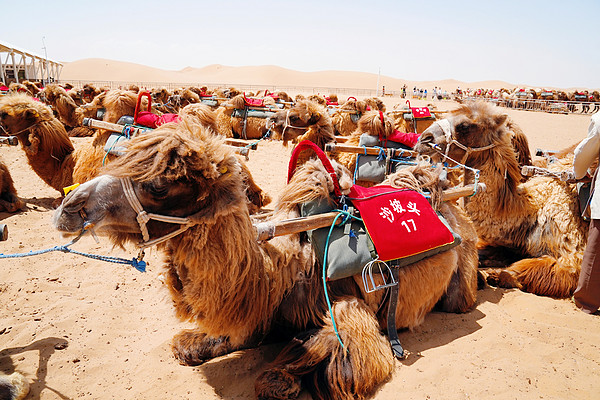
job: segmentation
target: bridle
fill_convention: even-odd
[[[455,139],[451,125],[448,118],[436,121],[433,123],[436,124],[441,128],[444,133],[446,141],[446,147],[444,155],[447,160],[451,158],[448,156],[451,145],[455,145],[464,151],[465,153],[459,164],[464,164],[471,153],[479,152],[491,149],[498,145],[494,143],[481,147],[475,147],[475,148],[466,146]]]
[[[164,242],[184,232],[192,226],[195,225],[190,218],[169,216],[145,212],[142,206],[134,191],[131,178],[119,178],[126,198],[133,209],[137,214],[136,219],[139,225],[142,234],[143,242],[136,244],[140,250],[139,261],[143,256],[143,250],[148,247]],[[168,223],[177,224],[182,225],[177,229],[156,239],[150,240],[147,224],[150,220],[155,220]]]
[[[282,137],[284,137],[286,129],[289,128],[291,128],[303,130],[305,131],[309,129],[308,127],[300,127],[291,125],[290,123],[289,116],[290,110],[289,108],[286,112],[286,117],[282,133]]]

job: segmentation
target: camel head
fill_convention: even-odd
[[[509,146],[514,153],[510,144],[511,136],[507,126],[508,116],[501,112],[499,108],[484,102],[471,102],[463,105],[449,114],[445,119],[436,121],[427,129],[421,135],[415,149],[422,154],[431,156],[434,161],[441,161],[441,156],[445,154],[455,160],[478,169],[482,163],[488,161],[487,154],[497,146]]]
[[[108,236],[115,244],[121,246],[127,242],[148,242],[193,225],[214,225],[222,217],[232,212],[248,212],[240,164],[235,155],[214,132],[196,123],[196,119],[185,117],[177,124],[166,124],[147,134],[139,135],[129,141],[125,155],[109,163],[101,175],[81,185],[67,195],[53,217],[53,226],[64,234],[75,234],[89,224],[99,233]]]
[[[18,137],[21,143],[27,142],[27,135],[29,128],[35,126],[44,121],[48,121],[54,119],[52,111],[49,107],[35,100],[28,95],[21,93],[15,93],[0,98],[0,135],[13,135]]]
[[[305,133],[311,126],[319,124],[331,123],[331,119],[325,108],[319,104],[309,100],[301,100],[295,104],[292,108],[278,111],[270,119],[274,133],[274,138],[283,140],[284,144],[290,141],[294,142],[297,137]]]

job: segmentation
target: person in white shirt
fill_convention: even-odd
[[[600,174],[596,173],[593,179],[590,197],[585,212],[589,212],[591,218],[586,247],[583,258],[578,285],[574,293],[573,299],[577,307],[586,313],[597,314],[600,307],[600,181]],[[588,169],[598,158],[600,154],[600,111],[592,116],[588,131],[588,135],[576,148],[574,152],[575,156],[573,163],[575,178],[580,179],[588,175]]]

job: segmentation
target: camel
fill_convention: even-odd
[[[552,178],[536,176],[522,183],[519,163],[511,142],[511,134],[507,125],[507,117],[498,107],[482,102],[475,102],[464,105],[453,111],[443,120],[435,123],[422,134],[415,150],[439,160],[445,153],[450,157],[480,171],[480,179],[488,185],[486,192],[472,198],[465,205],[465,209],[475,224],[480,240],[490,246],[507,248],[521,256],[506,269],[493,269],[489,271],[488,282],[504,287],[515,288],[540,295],[558,298],[568,298],[576,288],[587,236],[587,224],[580,215],[578,198],[575,186]],[[572,169],[572,158],[564,157],[549,166],[555,173]],[[467,183],[473,181],[473,176],[465,176]]]
[[[271,137],[276,140],[282,140],[286,147],[289,141],[295,144],[305,140],[309,140],[317,145],[320,149],[325,150],[325,144],[335,142],[335,135],[332,120],[325,106],[311,100],[306,99],[297,101],[291,109],[278,110],[268,121],[273,133]],[[300,164],[312,157],[312,155],[302,154],[299,158]]]
[[[331,115],[335,131],[337,135],[348,136],[356,130],[360,118],[367,110],[367,103],[364,101],[359,101],[355,98],[351,97],[337,110]]]
[[[251,109],[246,103],[246,99],[244,93],[234,97],[217,108],[217,123],[220,133],[226,137],[232,137],[244,139],[261,139],[267,132],[267,110],[264,118],[248,116],[245,113]],[[275,100],[268,96],[262,99],[264,104],[261,108],[275,108]]]
[[[93,116],[89,113],[86,114],[82,108],[77,105],[73,99],[64,88],[56,84],[48,84],[43,90],[43,96],[45,100],[56,112],[60,121],[64,124],[69,136],[78,137],[92,136],[96,130],[82,126],[83,118]]]
[[[9,212],[15,212],[21,210],[25,207],[25,203],[18,197],[17,192],[14,186],[14,182],[8,169],[5,163],[0,160],[0,212],[4,211]]]
[[[51,187],[63,194],[63,189],[76,183],[83,183],[95,177],[104,163],[112,161],[116,156],[106,153],[103,146],[107,139],[100,139],[108,136],[111,132],[106,132],[96,136],[92,143],[86,143],[75,149],[66,132],[62,123],[56,119],[48,106],[35,101],[29,96],[23,94],[5,96],[0,99],[0,125],[4,126],[8,134],[16,136],[26,154],[29,164],[39,177]],[[257,211],[271,200],[252,180],[246,167],[243,168],[248,189],[247,195],[253,211]],[[188,113],[193,117],[197,124],[212,128],[215,124],[215,117],[210,110],[189,109]],[[107,100],[112,99],[108,95]]]
[[[196,323],[196,328],[182,331],[173,338],[172,349],[179,362],[186,365],[196,365],[238,350],[258,346],[263,338],[274,330],[283,328],[295,336],[267,369],[259,375],[255,383],[256,396],[260,399],[297,399],[302,389],[308,390],[315,399],[363,399],[390,377],[394,369],[393,354],[381,331],[386,325],[387,297],[384,290],[366,294],[360,276],[326,282],[332,305],[330,315],[324,293],[321,265],[304,233],[280,236],[265,242],[257,242],[255,229],[244,198],[244,187],[239,165],[231,149],[224,146],[223,139],[184,118],[181,123],[163,125],[150,134],[138,135],[129,142],[127,154],[107,166],[104,174],[71,191],[53,217],[53,227],[66,234],[77,234],[86,223],[93,224],[98,234],[106,235],[117,245],[140,241],[142,229],[148,232],[146,240],[165,239],[157,246],[165,253],[166,281],[179,319]],[[400,269],[396,327],[413,328],[422,322],[426,314],[437,304],[446,311],[463,312],[470,309],[476,301],[476,235],[466,215],[455,203],[434,201],[452,226],[462,237],[461,245]],[[332,201],[333,179],[317,160],[302,165],[293,176],[271,215],[271,220],[282,220],[300,216],[299,201],[322,200]],[[133,209],[126,199],[133,191],[143,209],[148,212],[179,217],[187,222],[179,234],[166,238],[179,226],[151,220],[140,229]],[[392,182],[411,181],[437,192],[440,182],[427,166]],[[334,163],[342,189],[345,193],[350,186],[349,172]]]
[[[273,132],[273,138],[283,140],[285,146],[289,142],[298,143],[304,140],[310,140],[323,150],[326,144],[335,142],[333,122],[326,109],[319,104],[308,100],[300,100],[291,109],[278,111],[271,120]],[[384,139],[394,133],[393,123],[383,112],[373,111],[368,111],[359,118],[355,131],[348,138],[345,144],[358,147],[362,135],[367,134]],[[335,158],[350,171],[354,171],[356,166],[357,154],[353,153],[339,153]],[[356,183],[362,186],[372,186],[374,182],[357,179]],[[311,156],[301,155],[300,162],[306,161]]]

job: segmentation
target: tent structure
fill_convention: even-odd
[[[24,50],[20,49],[5,42],[0,42],[0,81],[7,85],[13,82],[21,82],[25,80],[47,83],[58,80],[63,65],[60,63]]]

